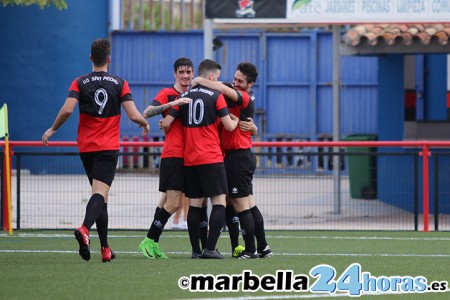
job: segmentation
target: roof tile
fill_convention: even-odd
[[[357,25],[349,30],[343,37],[344,42],[352,46],[356,46],[365,43],[370,46],[375,46],[380,43],[384,43],[389,46],[400,43],[407,46],[412,45],[417,42],[423,45],[428,45],[431,43],[437,43],[441,45],[447,45],[450,34],[450,23],[446,23],[442,24],[363,24]]]

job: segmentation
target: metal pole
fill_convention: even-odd
[[[117,1],[111,0],[109,2],[109,32],[115,31],[116,30],[120,30],[122,26],[121,19],[121,1]]]
[[[422,152],[423,168],[423,223],[423,227],[424,225],[423,231],[428,233],[429,229],[429,155],[430,157],[431,153],[429,150],[429,146],[424,144]]]
[[[204,22],[204,59],[213,59],[213,20],[211,19],[205,19]]]
[[[333,32],[332,40],[333,38],[333,84],[333,141],[340,141],[340,53],[339,49],[340,41],[340,25],[333,25],[332,34]],[[341,213],[341,188],[340,181],[341,177],[340,170],[340,155],[333,155],[333,165],[334,199],[334,213],[339,214]],[[335,154],[339,153],[339,148],[334,146],[333,151]]]

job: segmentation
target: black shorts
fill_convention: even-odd
[[[161,158],[160,169],[159,191],[166,192],[167,190],[184,191],[184,162],[183,158]]]
[[[253,176],[254,172],[256,168],[256,158],[253,152],[249,149],[240,149],[238,150],[232,150],[226,152],[224,162],[226,171],[228,186],[228,193],[229,197],[234,198],[239,198],[246,197],[253,194],[252,184]]]
[[[188,198],[194,198],[211,197],[223,194],[227,194],[227,183],[225,169],[223,163],[215,163],[213,164],[206,164],[195,166],[185,166],[185,193]]]
[[[86,152],[80,153],[80,157],[82,161],[85,171],[91,185],[92,185],[93,179],[100,181],[110,186],[113,182],[117,166],[118,161],[119,151],[115,150],[107,150],[109,151]]]

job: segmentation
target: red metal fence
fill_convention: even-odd
[[[267,229],[362,229],[356,224],[364,222],[364,213],[346,214],[345,218],[353,225],[332,225],[332,222],[343,222],[342,208],[347,211],[352,207],[360,207],[368,215],[376,209],[375,202],[353,201],[354,198],[374,199],[387,207],[400,208],[401,212],[410,212],[412,217],[406,220],[411,226],[381,226],[372,229],[403,230],[407,229],[430,231],[430,194],[434,194],[432,205],[435,219],[434,230],[446,230],[449,209],[446,199],[446,190],[442,191],[435,188],[445,189],[447,178],[445,177],[447,164],[445,148],[450,148],[450,141],[343,141],[337,142],[323,141],[321,142],[254,142],[254,151],[258,158],[258,168],[255,177],[255,196],[261,200],[260,205],[268,211]],[[70,163],[62,161],[71,156],[77,160],[76,142],[50,142],[48,149],[40,142],[10,141],[14,166],[13,194],[14,220],[15,228],[66,228],[57,224],[40,224],[35,221],[28,222],[26,212],[42,211],[40,218],[48,219],[57,218],[62,224],[65,217],[53,214],[58,201],[46,205],[43,200],[36,198],[36,194],[51,195],[57,198],[63,197],[65,189],[56,191],[52,186],[52,180],[58,183],[58,187],[75,185],[84,192],[69,190],[69,193],[86,194],[88,185],[82,173],[77,176],[51,176],[55,174],[71,174]],[[141,216],[144,222],[116,225],[117,228],[132,229],[145,229],[150,221],[152,206],[158,198],[157,184],[158,165],[133,163],[140,160],[145,161],[151,156],[157,157],[164,142],[130,141],[121,143],[121,162],[112,191],[120,190],[121,198],[127,198],[130,193],[142,194],[134,197],[143,197],[148,217]],[[367,190],[360,195],[353,195],[352,185],[360,178],[352,178],[352,169],[361,168],[359,158],[377,157],[377,162],[375,166],[377,174],[373,181],[378,190]],[[336,156],[340,162],[338,168],[319,172],[315,161],[326,155],[330,161]],[[50,157],[48,161],[39,162],[46,170],[35,175],[24,172],[33,161],[46,156]],[[288,166],[279,163],[279,156],[289,156],[291,162],[293,157],[301,157],[309,164],[296,164]],[[398,218],[388,211],[379,214],[380,224]],[[365,166],[366,170],[357,171],[355,177],[365,176],[371,166]],[[75,218],[82,215],[86,203],[82,203],[75,214]],[[122,211],[134,206],[133,201],[121,204]],[[65,151],[47,152],[55,147],[61,147]],[[124,219],[139,219],[130,212]],[[318,149],[328,148],[335,150],[326,154]],[[410,178],[407,183],[395,181],[399,178]],[[407,203],[396,203],[399,194]],[[329,212],[319,217],[317,212],[323,210]],[[319,219],[330,223],[318,225]],[[434,155],[435,167],[429,164]],[[60,171],[50,170],[58,164]],[[430,191],[430,179],[435,189]],[[147,149],[158,149],[150,154]],[[434,175],[430,174],[430,168],[436,171]],[[54,158],[57,152],[65,152],[58,154],[59,159]],[[308,203],[312,199],[320,199],[313,203]],[[295,203],[289,203],[290,199],[296,199]],[[48,217],[45,213],[54,210]],[[122,165],[124,161],[129,162],[127,166]],[[4,142],[0,142],[0,146],[4,147]],[[75,178],[81,183],[74,183]],[[73,225],[69,222],[68,229]],[[438,153],[445,158],[438,157]],[[406,163],[399,163],[402,159]],[[33,206],[31,210],[26,206]]]

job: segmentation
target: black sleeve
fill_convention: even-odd
[[[236,91],[238,98],[236,102],[237,105],[240,106],[241,106],[243,102],[242,93],[240,93],[240,92],[236,90]]]
[[[179,112],[180,114],[179,110],[173,107],[172,106],[169,110],[168,115],[173,116],[171,117],[178,118],[179,116]]]

